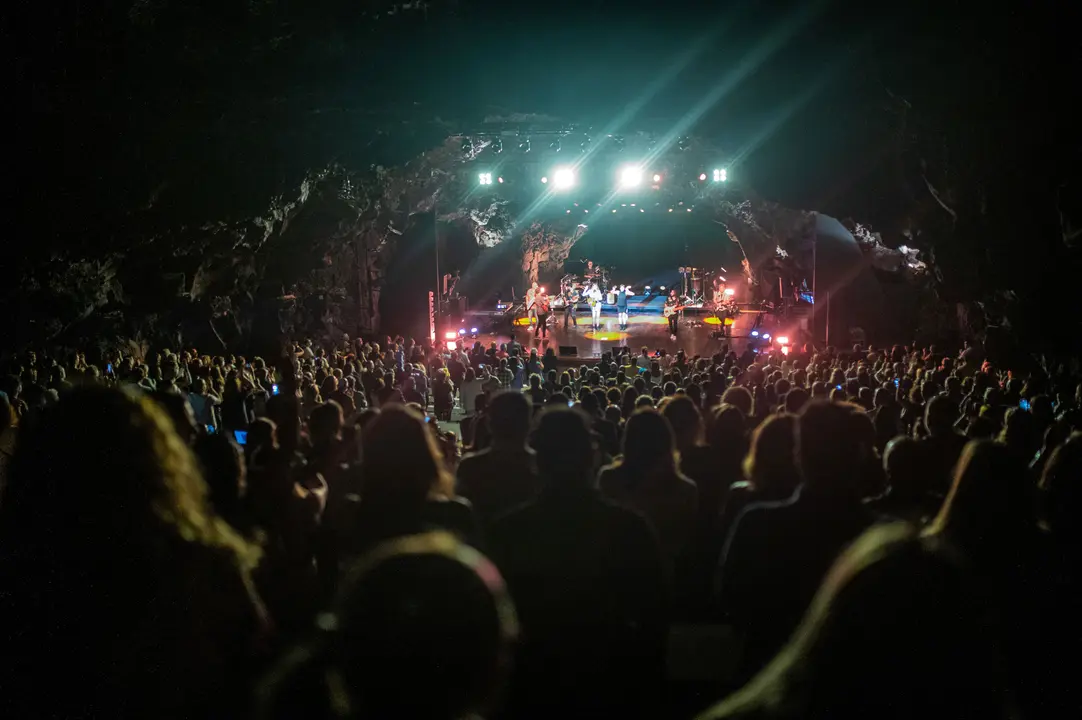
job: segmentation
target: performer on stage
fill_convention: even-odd
[[[567,329],[568,325],[568,320],[570,319],[571,324],[577,327],[576,313],[577,305],[581,300],[581,293],[578,287],[573,285],[569,289],[565,296],[564,321],[564,328]]]
[[[536,321],[537,317],[537,306],[536,301],[539,290],[539,283],[535,281],[527,291],[525,299],[525,304],[528,318],[532,321]]]
[[[674,341],[677,338],[679,314],[679,300],[676,290],[672,289],[666,299],[663,312],[668,321],[671,337]]]
[[[539,336],[547,339],[547,323],[549,319],[551,311],[550,299],[546,292],[540,291],[536,296],[536,300],[538,320],[535,330],[535,339]]]
[[[616,296],[616,303],[620,328],[622,330],[626,330],[628,323],[628,298],[630,294],[630,288],[626,285],[621,285],[617,291]]]
[[[727,288],[727,280],[721,275],[716,275],[713,282],[713,295],[711,299],[715,307],[718,307],[724,303],[727,299],[725,295],[725,292]]]
[[[600,329],[600,317],[602,306],[602,294],[596,282],[591,284],[586,296],[591,308],[592,322],[594,329]]]

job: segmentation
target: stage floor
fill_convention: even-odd
[[[651,312],[636,315],[633,308],[626,331],[619,328],[617,313],[606,310],[602,313],[600,330],[590,327],[591,317],[588,310],[577,314],[578,325],[563,328],[563,312],[554,314],[550,320],[547,338],[535,338],[533,326],[515,326],[515,338],[527,349],[537,348],[540,354],[551,346],[560,358],[571,361],[598,359],[602,353],[628,345],[636,356],[643,345],[653,352],[662,348],[671,354],[682,348],[688,356],[698,355],[707,357],[727,349],[744,352],[758,312],[743,312],[735,318],[731,338],[716,338],[711,336],[722,328],[715,317],[686,313],[681,320],[676,340],[671,340],[667,318]],[[510,335],[485,333],[476,338],[486,345],[491,342],[504,343],[510,340]],[[772,315],[767,314],[759,332],[770,333],[774,332]],[[565,351],[570,346],[576,349],[575,355]]]

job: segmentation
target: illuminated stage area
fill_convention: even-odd
[[[577,313],[578,325],[564,328],[562,313],[555,314],[550,320],[547,338],[534,337],[534,326],[515,324],[514,336],[527,350],[536,348],[540,354],[551,347],[561,359],[571,363],[595,360],[603,353],[628,345],[636,355],[644,345],[652,352],[663,349],[670,354],[682,349],[690,356],[699,355],[705,357],[727,349],[742,353],[750,343],[766,344],[760,339],[750,337],[758,312],[743,312],[735,318],[730,338],[719,337],[721,323],[713,316],[688,314],[681,319],[676,340],[670,338],[668,321],[662,315],[648,311],[639,315],[632,310],[626,330],[621,330],[616,313],[607,310],[602,314],[600,330],[590,327],[590,311]],[[507,334],[482,334],[477,339],[486,345],[491,342],[504,343],[511,339]],[[767,314],[757,332],[768,335],[774,331],[774,319]]]

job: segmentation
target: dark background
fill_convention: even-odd
[[[0,259],[16,273],[60,251],[122,249],[139,222],[159,227],[254,216],[266,208],[268,198],[295,186],[303,171],[334,161],[358,168],[403,162],[451,132],[467,131],[491,115],[538,113],[618,131],[679,131],[708,138],[738,157],[740,176],[763,196],[785,204],[859,219],[892,236],[918,228],[935,258],[944,299],[969,301],[1009,288],[1036,307],[1071,307],[1078,249],[1064,238],[1079,205],[1077,12],[1064,2],[979,6],[971,3],[743,2],[430,2],[424,11],[389,2],[332,0],[128,0],[96,3],[16,3],[5,6],[3,53],[8,54],[9,201],[14,217]],[[954,217],[929,192],[929,182],[946,199]],[[152,221],[138,211],[153,206]]]

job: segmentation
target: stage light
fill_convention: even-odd
[[[653,182],[656,183],[660,183],[661,179],[662,179],[660,174],[654,174],[653,177]]]
[[[766,340],[769,340],[771,337],[769,333],[765,333],[761,336]]]
[[[572,213],[571,212],[571,210],[569,209],[565,212],[568,214]]]
[[[643,213],[646,211],[642,208],[640,208],[640,212]]]
[[[714,169],[713,172],[713,182],[723,182],[727,181],[727,169]]]
[[[701,173],[699,176],[699,180],[701,181],[705,181],[707,179],[707,175],[705,173]]]
[[[909,250],[908,246],[904,245],[902,245],[898,247],[899,251],[905,254],[908,254]]]
[[[541,179],[542,184],[547,184],[548,182],[548,178],[547,176],[543,176]]]
[[[776,338],[777,342],[782,345],[787,345],[789,341],[789,340],[787,336],[780,336]]]
[[[480,185],[492,185],[492,173],[485,172],[478,175]]]
[[[554,187],[558,189],[566,189],[575,185],[575,174],[572,168],[560,168],[554,171]]]
[[[491,144],[491,149],[493,153],[497,154],[503,152],[503,144],[501,138],[495,138]]]
[[[497,178],[497,179],[500,184],[504,183],[504,178],[500,177]]]
[[[543,295],[546,291],[544,287],[543,287],[539,287],[539,293],[540,291]]]
[[[453,341],[447,341],[446,346],[449,351],[453,351],[457,349],[457,342]]]
[[[788,355],[790,351],[790,347],[788,346],[783,346],[781,349],[783,355]]]
[[[466,332],[465,328],[461,328],[459,331],[459,335],[465,335],[466,333]]]
[[[691,211],[692,213],[692,209],[688,207],[686,211],[690,213]]]
[[[445,333],[445,339],[448,340],[453,340],[457,339],[457,333],[453,331],[449,331]]]
[[[621,170],[619,175],[620,183],[623,187],[633,187],[641,184],[643,173],[641,167],[635,166],[627,166]]]
[[[661,285],[659,289],[662,291],[665,291],[666,289],[666,287]]]
[[[645,285],[645,291],[649,292],[651,290],[651,286],[647,285],[646,287]]]
[[[478,328],[474,327],[472,328],[471,329],[471,334],[477,334],[478,332]]]
[[[731,288],[727,288],[723,293],[727,296],[731,296],[735,295],[735,290]]]
[[[669,213],[673,212],[673,208],[669,208],[668,211]]]
[[[756,330],[752,330],[750,334],[752,338],[753,337],[759,337],[759,332]]]

